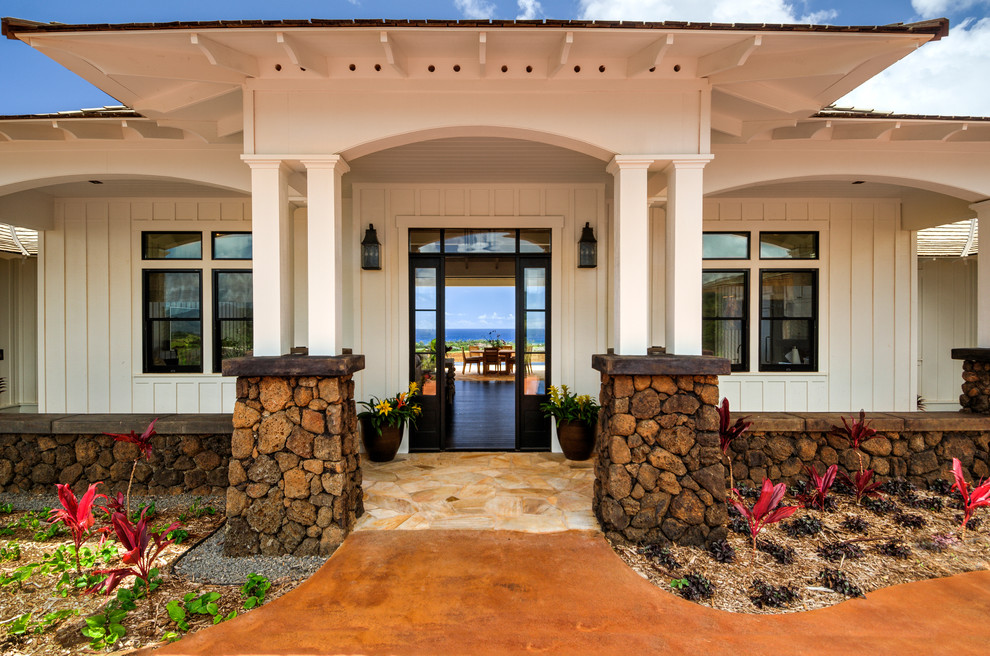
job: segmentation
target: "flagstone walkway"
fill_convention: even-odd
[[[510,531],[430,530],[422,531],[361,531],[354,533],[314,576],[287,594],[250,613],[190,635],[154,653],[162,655],[255,656],[310,654],[570,654],[619,655],[704,654],[708,656],[801,655],[985,656],[990,639],[990,572],[977,572],[892,587],[826,609],[779,615],[739,615],[695,605],[656,587],[634,573],[613,552],[599,532],[571,531],[538,534]]]
[[[538,533],[578,529],[599,530],[591,509],[594,477],[593,461],[577,462],[566,460],[562,454],[540,453],[444,453],[399,454],[394,461],[384,463],[362,462],[365,514],[358,522],[356,530],[473,529],[518,530]]]

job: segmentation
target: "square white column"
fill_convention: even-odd
[[[342,200],[341,183],[343,174],[350,170],[348,165],[338,154],[324,157],[302,159],[307,171],[307,201],[308,267],[307,277],[308,301],[308,346],[310,355],[336,355],[340,353],[342,329]]]
[[[612,330],[615,352],[621,355],[645,355],[649,346],[650,326],[649,208],[647,186],[648,169],[655,160],[649,157],[616,155],[606,169],[614,178],[613,256],[611,261],[613,282],[613,303]]]
[[[979,250],[977,272],[977,348],[990,348],[990,199],[969,205],[976,212],[978,220],[978,230]],[[982,252],[986,250],[986,255]]]
[[[253,323],[254,329],[253,352],[255,356],[274,356],[287,354],[291,346],[292,327],[291,242],[291,225],[288,201],[288,181],[289,171],[283,160],[258,156],[241,156],[251,168],[252,182],[253,295]]]
[[[700,355],[702,351],[702,298],[703,170],[708,160],[681,160],[673,159],[668,167],[668,193],[666,227],[666,280],[665,313],[667,353],[682,355]]]

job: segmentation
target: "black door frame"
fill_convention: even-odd
[[[549,420],[539,412],[539,405],[548,399],[546,391],[552,383],[550,378],[551,362],[551,253],[519,253],[519,229],[512,229],[516,234],[516,248],[514,253],[409,253],[408,273],[409,281],[409,372],[412,379],[416,368],[416,286],[415,269],[420,268],[433,268],[436,272],[436,319],[437,351],[434,355],[436,360],[436,380],[437,394],[432,397],[421,397],[423,412],[415,428],[410,427],[409,452],[445,451],[448,409],[445,396],[447,377],[444,352],[439,352],[446,342],[445,309],[445,262],[448,257],[487,258],[497,257],[514,260],[516,370],[515,375],[515,451],[550,451],[552,440]],[[545,271],[544,380],[544,394],[525,395],[525,328],[526,306],[523,270],[535,266]],[[438,229],[441,235],[440,244],[444,244],[443,229]],[[491,449],[491,451],[504,451],[507,449]]]

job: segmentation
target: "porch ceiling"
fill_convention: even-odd
[[[102,179],[94,178],[99,184],[88,181],[73,182],[56,184],[40,187],[34,190],[56,198],[100,198],[113,197],[136,198],[221,198],[230,197],[245,198],[249,196],[236,191],[177,181],[121,179]]]

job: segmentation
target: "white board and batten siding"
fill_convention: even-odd
[[[552,353],[550,377],[552,384],[566,384],[579,393],[596,394],[600,384],[598,374],[591,367],[591,354],[605,352],[608,314],[607,283],[608,222],[604,184],[494,185],[468,184],[432,185],[427,184],[403,185],[356,183],[353,188],[354,222],[362,228],[353,232],[351,247],[356,253],[365,227],[374,223],[383,248],[383,271],[361,271],[352,283],[356,309],[352,326],[355,351],[366,355],[366,369],[357,376],[356,398],[365,399],[372,395],[393,394],[409,383],[408,229],[414,228],[550,228],[552,233],[550,338]],[[577,269],[577,243],[585,222],[590,222],[598,239],[599,265],[596,269]]]
[[[250,201],[235,199],[57,199],[54,228],[41,234],[39,249],[40,280],[39,285],[39,411],[54,413],[211,413],[232,411],[234,396],[234,379],[214,374],[143,374],[142,369],[142,269],[203,268],[205,262],[168,260],[142,262],[140,255],[142,230],[204,230],[204,256],[209,250],[209,230],[250,231]],[[212,289],[210,272],[204,269],[202,286],[203,358],[207,372],[212,365],[211,317]],[[250,262],[230,261],[229,268],[250,268]]]
[[[927,410],[958,410],[962,379],[962,362],[951,358],[952,348],[974,347],[977,343],[976,322],[978,256],[964,258],[919,258],[919,304],[920,308],[919,337],[920,345],[918,394],[925,400]]]
[[[757,241],[759,231],[818,231],[820,236],[818,329],[819,341],[819,371],[812,373],[758,372],[759,298],[750,299],[750,372],[737,372],[720,379],[721,392],[733,408],[743,412],[799,411],[908,411],[916,409],[917,382],[915,325],[917,276],[913,234],[900,228],[900,204],[898,199],[728,199],[706,199],[704,209],[704,229],[713,231],[748,230]],[[753,269],[788,267],[788,261],[752,260]]]

